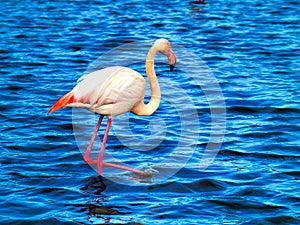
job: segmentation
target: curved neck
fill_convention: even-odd
[[[160,89],[156,75],[154,69],[154,58],[158,50],[157,48],[154,44],[150,49],[147,55],[146,62],[146,74],[148,78],[150,86],[151,92],[151,98],[149,102],[145,105],[143,101],[141,102],[133,112],[139,115],[150,115],[154,113],[159,106],[161,96]]]
[[[154,58],[157,52],[158,52],[157,48],[154,47],[156,46],[152,46],[149,51],[146,60],[146,74],[148,78],[150,86],[151,92],[151,98],[149,102],[146,106],[151,108],[153,111],[151,114],[159,107],[161,95],[160,88],[154,69]]]

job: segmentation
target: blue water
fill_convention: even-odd
[[[0,124],[1,147],[0,156],[0,200],[0,224],[300,224],[300,98],[300,38],[300,3],[295,0],[244,0],[207,0],[205,6],[194,1],[113,1],[1,1],[0,22]],[[203,85],[199,86],[183,66],[188,60],[190,65],[196,61],[182,56],[178,47],[174,49],[179,65],[172,74],[164,63],[157,63],[156,68],[162,91],[162,102],[157,112],[151,117],[139,117],[129,114],[115,119],[106,150],[111,156],[136,168],[153,169],[153,178],[138,177],[130,173],[119,171],[104,171],[103,178],[99,178],[94,170],[82,160],[81,148],[86,147],[97,118],[93,114],[82,112],[75,113],[70,109],[61,110],[50,116],[46,112],[56,100],[72,88],[78,78],[100,57],[115,48],[133,42],[152,42],[160,37],[168,38],[174,46],[181,46],[201,58],[211,72],[216,90],[207,88],[207,77],[203,76]],[[227,118],[224,140],[222,132],[223,120],[217,124],[219,139],[209,139],[214,132],[212,111],[214,107],[218,115]],[[217,154],[207,168],[200,167],[207,154],[205,150],[213,141],[215,148],[207,155]],[[144,58],[132,66],[144,75]],[[168,158],[174,149],[178,150],[173,158]],[[183,127],[180,122],[181,118],[187,123]],[[95,150],[100,146],[100,141],[95,144]],[[168,170],[173,173],[167,178]],[[210,105],[210,100],[217,104]]]

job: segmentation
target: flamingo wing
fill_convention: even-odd
[[[93,112],[103,115],[115,116],[129,111],[139,102],[144,98],[146,88],[146,84],[144,78],[140,74],[133,70],[125,67],[109,67],[86,75],[85,74],[72,91],[74,94],[74,102],[68,105],[74,107],[86,108]]]
[[[116,67],[110,67],[87,74],[82,77],[78,80],[78,84],[74,87],[72,91],[63,96],[50,108],[49,112],[50,114],[62,107],[72,107],[85,108],[93,112],[103,115],[107,115],[112,117],[130,111],[135,105],[141,101],[143,101],[146,89],[146,84],[144,78],[137,72],[131,69],[124,67],[114,66]]]

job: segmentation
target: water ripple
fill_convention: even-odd
[[[159,5],[149,1],[26,1],[3,1],[0,16],[0,32],[2,39],[0,43],[0,139],[1,143],[0,172],[1,187],[0,224],[203,224],[299,224],[299,178],[299,126],[300,122],[299,81],[300,49],[299,34],[299,2],[292,0],[267,1],[255,0],[237,1],[207,0],[205,5],[192,1],[161,1]],[[160,82],[163,97],[159,110],[151,117],[129,116],[130,134],[125,128],[124,117],[114,121],[106,152],[136,168],[151,168],[157,172],[153,178],[143,178],[127,172],[107,172],[107,178],[96,177],[95,171],[83,162],[79,148],[86,148],[96,119],[82,114],[79,122],[72,121],[72,109],[59,110],[54,116],[48,116],[47,111],[57,98],[71,89],[78,79],[98,57],[121,45],[135,41],[155,40],[160,37],[168,38],[175,45],[179,45],[195,53],[207,64],[219,83],[226,103],[226,135],[221,149],[210,167],[201,171],[200,162],[208,154],[205,150],[209,144],[212,127],[212,112],[222,112],[222,105],[217,90],[206,76],[207,68],[195,74],[195,62],[186,58],[183,50],[178,56],[178,66],[173,73],[168,73],[164,63],[157,63],[155,68]],[[155,183],[161,175],[177,168],[182,160],[187,160],[184,167],[166,180]],[[144,74],[144,58],[132,68]],[[97,66],[119,63],[118,59],[108,58]],[[204,90],[209,90],[216,105],[210,106]],[[191,73],[201,76],[201,89],[192,77]],[[174,158],[167,163],[162,161],[173,153]],[[93,151],[97,152],[100,146],[100,139],[95,145]],[[120,184],[108,178],[125,182],[129,185]],[[188,67],[188,71],[181,71],[182,65]],[[105,131],[101,127],[99,134],[99,139]],[[182,127],[182,120],[186,121],[186,128]],[[80,141],[74,131],[80,133]],[[148,50],[140,48],[141,53]]]

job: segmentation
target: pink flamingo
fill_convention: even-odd
[[[137,72],[129,68],[123,67],[110,67],[90,73],[82,77],[77,85],[69,92],[60,98],[49,110],[50,114],[63,107],[73,107],[84,108],[100,115],[99,119],[84,156],[84,162],[91,164],[96,164],[98,175],[102,176],[102,166],[108,166],[130,171],[142,175],[147,173],[142,171],[111,163],[103,162],[103,157],[106,143],[112,119],[117,116],[126,112],[131,112],[137,115],[146,116],[153,114],[159,106],[161,97],[159,84],[154,69],[154,58],[157,52],[159,52],[167,56],[169,61],[171,72],[176,64],[176,58],[173,52],[169,41],[165,39],[157,39],[149,51],[146,60],[146,73],[150,84],[151,92],[151,98],[148,104],[143,103],[146,90],[146,83],[143,77]],[[92,159],[90,156],[91,149],[104,116],[108,117],[107,124],[99,154],[97,160]]]

